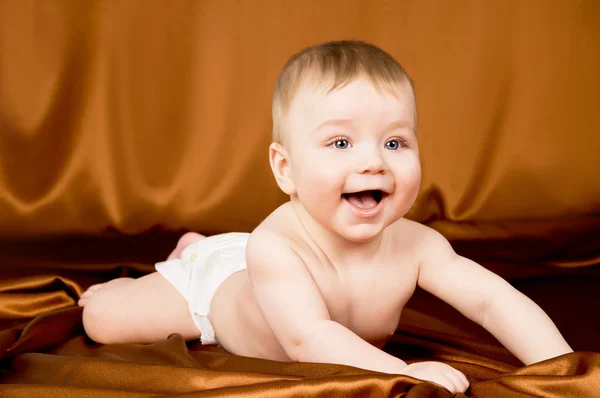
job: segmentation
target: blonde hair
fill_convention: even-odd
[[[316,89],[321,89],[327,93],[343,87],[360,76],[368,78],[376,89],[396,95],[400,86],[408,82],[414,94],[414,86],[409,76],[398,62],[390,55],[374,45],[360,41],[333,41],[305,48],[289,60],[279,75],[276,83],[272,101],[273,132],[272,141],[282,144],[284,120],[299,89],[306,86]]]

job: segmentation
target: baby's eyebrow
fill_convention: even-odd
[[[312,134],[314,134],[324,127],[331,126],[348,126],[353,124],[353,120],[349,119],[329,119],[319,124],[314,130]],[[389,123],[383,130],[383,131],[387,132],[391,130],[402,129],[408,129],[414,132],[415,130],[414,124],[408,121],[400,120],[396,120]]]
[[[350,119],[329,119],[317,125],[317,126],[313,131],[313,135],[321,129],[328,126],[348,126],[353,124],[353,121]]]
[[[400,120],[396,120],[398,121],[393,121],[386,126],[383,131],[387,132],[391,130],[404,129],[408,129],[414,132],[415,128],[414,129],[414,124],[408,121]]]

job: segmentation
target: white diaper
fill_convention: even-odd
[[[212,236],[202,239],[190,245],[183,250],[181,258],[157,263],[155,265],[156,270],[168,280],[183,296],[186,300],[193,319],[201,333],[201,344],[218,344],[213,327],[208,319],[209,312],[212,299],[218,287],[233,273],[246,269],[245,252],[249,233],[227,233]]]

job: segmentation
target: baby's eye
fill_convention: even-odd
[[[385,148],[391,150],[395,150],[393,151],[400,149],[400,148],[405,145],[399,140],[391,140],[387,142],[386,141]]]
[[[344,139],[339,139],[332,143],[336,149],[346,149],[349,147],[349,143],[348,140]]]

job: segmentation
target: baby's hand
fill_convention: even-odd
[[[419,362],[408,365],[403,369],[401,373],[419,379],[433,382],[442,386],[451,391],[451,393],[464,392],[469,387],[469,383],[463,373],[448,365],[438,362],[433,362]]]

